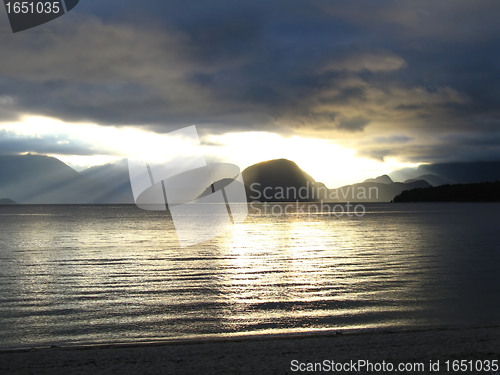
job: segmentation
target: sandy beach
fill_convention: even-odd
[[[469,360],[467,366],[485,365],[485,360],[500,360],[500,327],[428,329],[409,331],[374,331],[340,332],[276,336],[242,337],[237,338],[188,340],[154,343],[40,348],[5,350],[0,353],[0,373],[5,374],[273,374],[304,373],[314,367],[324,373],[453,373],[474,373],[491,374],[495,371],[446,371],[446,360],[450,366],[457,360]],[[424,371],[398,371],[400,363],[409,366],[421,365]],[[439,370],[435,367],[439,360]],[[394,369],[389,371],[392,364]],[[344,366],[342,371],[339,366]]]

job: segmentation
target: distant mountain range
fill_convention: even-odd
[[[99,179],[98,171],[105,167],[97,167],[85,173],[79,173],[56,158],[40,155],[0,155],[0,198],[13,200],[22,204],[74,204],[105,203],[132,203],[132,198],[127,200],[115,186],[106,184],[109,180],[114,182],[113,177],[106,181]]]
[[[100,185],[105,187],[105,191],[99,196],[99,200],[110,203],[133,203],[133,194],[131,188],[128,166],[128,162],[124,159],[115,163],[92,167],[81,172],[83,176],[100,184]]]
[[[343,186],[337,189],[332,189],[330,195],[336,198],[331,201],[340,202],[389,202],[397,195],[403,191],[418,188],[424,188],[432,186],[425,180],[421,179],[416,179],[411,181],[401,182],[394,182],[387,174],[373,179],[368,179],[361,183]]]
[[[419,179],[424,179],[432,185],[437,186],[445,184],[470,184],[500,180],[500,161],[482,161],[477,162],[466,162],[444,163],[427,164],[421,165],[416,168],[407,168],[391,172],[389,175],[395,180],[409,182],[406,180]]]
[[[361,183],[343,186],[335,189],[328,189],[323,183],[315,181],[312,177],[300,169],[295,162],[284,159],[277,159],[256,164],[247,168],[242,172],[247,194],[248,201],[295,201],[358,202],[389,202],[398,194],[405,190],[422,187],[432,186],[424,180],[418,180],[406,183],[395,182],[387,175],[367,180]]]
[[[100,201],[95,193],[102,192],[104,188],[99,184],[83,176],[57,159],[39,155],[28,155],[14,156],[0,156],[0,198],[8,198],[20,203],[45,203],[49,204],[64,203],[96,203]]]
[[[470,183],[500,180],[500,162],[483,162],[436,164],[421,166],[417,168],[400,170],[355,184],[329,189],[322,183],[315,180],[292,161],[284,159],[276,159],[255,164],[245,169],[242,173],[248,201],[293,201],[370,202],[389,202],[405,190],[437,186],[449,183]],[[40,155],[26,155],[0,155],[0,204],[6,204],[11,200],[21,204],[133,204],[133,199],[129,179],[127,160],[109,164],[93,167],[79,173],[56,158]],[[214,185],[220,187],[226,185],[223,180]],[[394,182],[398,177],[405,182]],[[206,193],[211,193],[208,186]]]
[[[10,199],[0,199],[0,205],[15,205],[18,203]]]

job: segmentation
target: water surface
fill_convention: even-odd
[[[500,281],[498,270],[500,262],[500,204],[435,203],[430,204],[367,204],[365,216],[309,215],[305,213],[282,215],[260,214],[255,209],[244,223],[234,225],[227,233],[202,244],[182,249],[178,247],[173,225],[166,213],[141,211],[134,206],[0,206],[0,348],[38,345],[143,341],[216,334],[222,335],[372,328],[414,328],[432,326],[491,326],[500,323]]]

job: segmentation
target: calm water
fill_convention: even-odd
[[[364,217],[294,214],[279,217],[255,213],[223,235],[208,242],[185,249],[178,249],[173,224],[164,213],[142,211],[132,206],[5,206],[0,208],[0,347],[80,343],[122,342],[217,334],[223,335],[389,327],[454,326],[487,326],[500,324],[500,204],[370,204]]]

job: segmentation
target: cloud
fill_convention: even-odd
[[[380,72],[396,70],[403,68],[407,63],[402,58],[391,53],[369,53],[365,52],[359,53],[351,53],[344,57],[335,59],[334,59],[326,64],[324,68],[320,72],[325,73],[331,71],[337,71],[360,72],[367,71],[377,73],[375,72]]]
[[[405,135],[396,135],[398,134],[386,137],[378,137],[374,139],[375,142],[380,143],[399,144],[406,143],[412,140],[412,138]]]
[[[343,2],[340,6],[337,2],[319,1],[315,2],[317,7],[331,16],[340,18],[369,30],[378,37],[382,36],[389,37],[393,40],[405,40],[409,42],[416,43],[423,39],[432,39],[439,42],[446,41],[460,42],[459,43],[483,40],[490,38],[497,39],[498,23],[498,15],[500,11],[500,5],[497,1],[485,0],[479,0],[472,3],[466,0],[444,0],[437,2],[430,0],[424,0],[416,2],[393,0],[383,0],[375,2],[368,0],[361,0],[354,2]]]
[[[249,2],[213,1],[188,4],[179,0],[164,2],[101,1],[87,0],[67,15],[31,31],[16,34],[0,33],[0,46],[4,52],[0,61],[0,122],[26,114],[50,116],[68,122],[83,121],[116,126],[132,125],[163,133],[196,123],[203,135],[242,131],[260,131],[335,139],[375,158],[394,157],[411,160],[442,158],[455,146],[469,158],[474,145],[464,146],[463,141],[470,134],[486,135],[500,127],[499,92],[496,85],[500,80],[500,45],[499,3],[490,1],[416,2],[387,1],[333,2],[325,1]],[[394,141],[398,136],[408,140],[403,146]],[[459,133],[465,137],[445,137]],[[0,27],[6,26],[4,18]]]
[[[183,111],[188,112],[194,105],[200,110],[211,103],[210,96],[198,87],[194,87],[184,77],[196,65],[186,58],[187,51],[182,34],[151,29],[143,30],[120,24],[108,25],[94,16],[65,26],[70,30],[35,34],[19,34],[18,38],[6,37],[1,46],[10,52],[0,59],[0,70],[4,78],[3,89],[16,99],[18,110],[56,116],[68,120],[90,119],[105,123],[158,122],[163,119],[175,118],[175,114]]]
[[[89,143],[71,140],[66,137],[51,135],[44,135],[44,137],[20,135],[10,132],[4,130],[0,130],[0,154],[17,154],[29,152],[29,153],[44,154],[59,154],[82,155],[88,156],[98,153],[107,155],[108,151],[103,149],[97,150]]]

